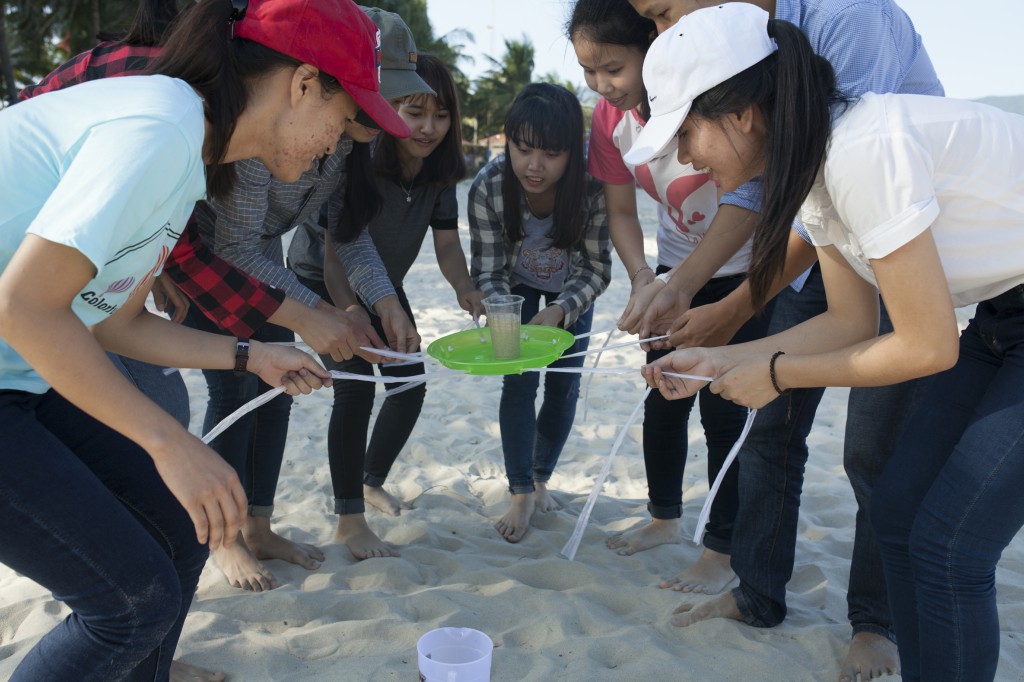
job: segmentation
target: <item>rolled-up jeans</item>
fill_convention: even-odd
[[[543,401],[538,412],[535,402],[541,376],[536,371],[504,376],[499,409],[499,422],[507,477],[511,494],[535,492],[535,482],[546,483],[550,478],[569,435],[575,416],[580,383],[580,374],[557,372],[545,373]],[[511,293],[523,296],[522,321],[527,324],[539,310],[542,297],[546,301],[553,300],[557,295],[523,285],[512,287]],[[587,333],[591,329],[593,310],[593,305],[578,317],[568,330],[575,335]],[[585,356],[555,360],[549,367],[582,367]],[[585,351],[589,344],[589,337],[578,339],[563,355]]]
[[[899,648],[903,680],[981,681],[994,679],[999,656],[1000,630],[996,605],[995,568],[1002,552],[1024,524],[1024,326],[1024,286],[1018,286],[1003,295],[978,304],[975,316],[961,336],[958,364],[933,378],[874,490],[871,515],[881,550]]]
[[[149,455],[135,444],[79,410],[52,390],[40,395],[16,391],[0,391],[0,464],[4,472],[0,479],[0,561],[51,591],[56,599],[68,605],[73,612],[30,650],[13,674],[12,681],[73,680],[77,682],[144,681],[165,680],[183,624],[209,551],[197,541],[195,528],[186,512],[161,479]]]

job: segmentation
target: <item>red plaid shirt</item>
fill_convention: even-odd
[[[286,296],[283,292],[255,279],[214,254],[201,239],[196,223],[191,218],[164,266],[164,271],[204,314],[220,327],[239,337],[248,337],[277,311]],[[158,53],[158,48],[128,45],[114,42],[104,42],[66,62],[35,85],[24,88],[19,95],[19,101],[93,79],[142,73]]]

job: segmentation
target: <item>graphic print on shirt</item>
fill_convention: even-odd
[[[521,264],[523,268],[533,274],[534,278],[540,282],[548,282],[556,275],[566,269],[566,261],[564,249],[552,247],[536,249],[523,246],[521,253]]]
[[[693,231],[704,232],[706,227],[702,225],[707,216],[699,210],[685,206],[687,199],[710,181],[710,175],[703,173],[678,177],[670,182],[664,199],[660,196],[648,164],[643,164],[634,168],[636,181],[648,194],[664,206],[666,214],[671,218],[680,236],[696,244],[701,240],[698,235],[688,236]]]

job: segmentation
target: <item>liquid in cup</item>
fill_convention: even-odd
[[[491,332],[491,337],[495,360],[509,360],[518,358],[520,354],[520,332],[523,297],[516,295],[505,295],[493,294],[483,300],[487,318],[487,325]]]

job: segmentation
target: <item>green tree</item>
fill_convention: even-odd
[[[486,57],[491,63],[491,67],[475,84],[475,89],[469,100],[468,114],[477,120],[479,137],[485,137],[501,132],[504,120],[504,116],[520,90],[532,81],[535,61],[535,49],[529,38],[524,35],[522,41],[505,40],[505,53],[500,61],[490,56]]]

